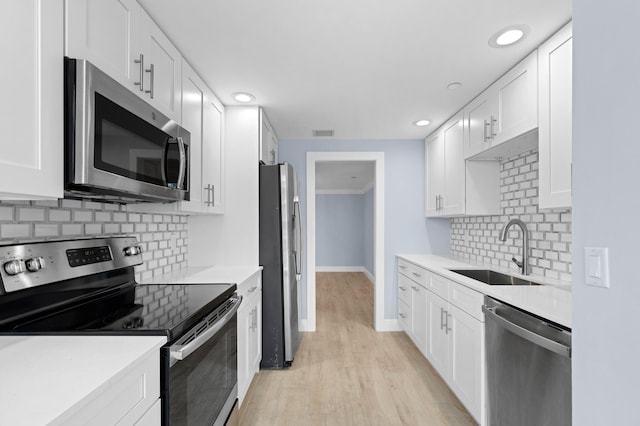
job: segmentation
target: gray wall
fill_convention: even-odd
[[[640,300],[640,281],[638,267],[640,256],[640,233],[637,226],[640,209],[639,170],[640,148],[637,122],[640,115],[640,56],[638,52],[640,4],[637,0],[615,0],[604,2],[593,0],[574,1],[573,205],[573,425],[640,425],[640,412],[638,408],[638,386],[640,382],[640,320],[637,313]],[[608,247],[610,262],[610,288],[606,289],[585,285],[584,247]]]
[[[424,140],[346,140],[342,141],[283,140],[279,141],[279,160],[291,163],[298,172],[299,180],[299,191],[303,221],[306,217],[306,152],[383,152],[385,165],[385,254],[385,304],[384,319],[397,319],[396,255],[402,253],[429,253],[448,254],[450,249],[450,221],[446,219],[425,219],[424,214]],[[305,301],[307,297],[306,277],[303,273],[301,284],[301,300]],[[302,318],[307,318],[307,306],[303,303],[301,311]],[[306,256],[303,260],[303,270],[307,269]],[[306,245],[306,236],[303,235],[303,244]]]

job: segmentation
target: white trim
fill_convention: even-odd
[[[398,321],[396,320],[384,320],[385,271],[384,258],[384,202],[384,152],[307,152],[306,172],[307,176],[307,185],[306,189],[307,203],[306,219],[307,267],[307,319],[301,322],[305,331],[316,331],[316,282],[315,278],[316,268],[316,252],[315,248],[316,218],[316,162],[323,161],[373,161],[375,169],[374,204],[374,262],[377,280],[374,280],[374,328],[378,331],[390,331],[389,321]]]
[[[359,272],[364,273],[370,282],[375,285],[375,277],[363,266],[316,266],[316,272]]]
[[[370,188],[366,190],[358,189],[320,189],[316,190],[316,195],[364,195]]]
[[[380,328],[376,328],[376,331],[381,332],[388,332],[403,331],[397,319],[385,319],[382,323]]]
[[[300,321],[300,325],[299,330],[302,332],[310,332],[315,331],[315,329],[311,330],[308,327],[308,320],[304,319],[301,319]]]

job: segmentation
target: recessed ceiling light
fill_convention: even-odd
[[[458,82],[453,82],[447,85],[447,89],[452,91],[455,90],[459,89],[462,85],[462,83]]]
[[[416,126],[417,126],[421,127],[426,126],[430,124],[430,121],[425,119],[421,119],[423,120],[419,120],[412,123]]]
[[[237,92],[232,94],[233,98],[238,102],[244,103],[248,103],[253,101],[255,100],[255,96],[249,93],[241,92]]]
[[[524,39],[528,35],[529,31],[529,27],[525,25],[515,25],[503,29],[499,31],[490,38],[488,42],[490,46],[498,48],[506,47],[511,45]]]

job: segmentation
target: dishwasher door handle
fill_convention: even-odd
[[[528,329],[514,323],[504,318],[497,312],[495,307],[488,307],[484,304],[482,307],[483,312],[493,319],[506,329],[519,336],[537,345],[545,348],[564,357],[571,358],[571,348],[563,344],[547,338],[536,333]]]

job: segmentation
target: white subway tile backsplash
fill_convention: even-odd
[[[169,271],[178,270],[187,267],[187,217],[175,215],[128,213],[125,208],[117,204],[104,203],[68,199],[39,201],[0,201],[0,244],[11,244],[34,241],[104,236],[132,235],[137,237],[143,249],[143,264],[136,268],[136,279],[141,280]],[[175,246],[171,246],[171,239],[175,239]]]
[[[512,158],[501,161],[501,206],[502,214],[493,216],[453,218],[451,222],[451,254],[462,258],[486,263],[518,272],[518,267],[511,261],[511,257],[522,258],[521,248],[522,242],[519,229],[510,230],[507,241],[503,243],[498,239],[501,228],[512,218],[517,217],[526,223],[530,233],[530,261],[532,273],[571,282],[571,210],[538,210],[538,151],[533,150]]]

